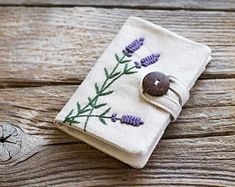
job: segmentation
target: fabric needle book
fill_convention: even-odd
[[[183,106],[189,98],[189,92],[198,78],[204,70],[211,58],[210,54],[211,50],[205,45],[197,43],[187,39],[159,26],[136,17],[129,17],[107,49],[103,53],[85,79],[68,102],[63,108],[57,116],[55,120],[56,125],[63,131],[79,139],[135,168],[140,168],[144,167],[170,121],[176,120],[181,111]]]

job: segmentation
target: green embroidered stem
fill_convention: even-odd
[[[106,79],[103,84],[101,88],[101,93],[102,93],[115,81],[111,81],[111,84],[109,84],[106,86],[107,81],[114,75],[114,73],[118,67],[119,65],[124,59],[126,55],[122,55],[124,56],[120,59],[120,62],[119,59],[116,65],[108,77],[108,72],[105,67]],[[92,108],[89,113],[89,114],[86,119],[84,127],[84,131],[86,131],[87,124],[90,117],[94,109],[94,107],[92,107]],[[94,100],[94,105],[96,105],[99,95],[95,101]],[[115,55],[116,57],[117,60],[117,55]]]
[[[89,118],[91,115],[94,109],[94,108],[93,106],[89,113],[89,115],[87,115],[87,116],[84,127],[84,131],[86,131],[86,129]],[[98,98],[98,96],[94,103],[94,105],[96,105]]]
[[[100,117],[100,115],[89,115],[89,117]],[[106,118],[111,119],[111,117],[109,116],[102,116],[102,118]],[[78,117],[88,117],[88,115],[81,115]]]
[[[135,66],[128,68],[128,64],[131,60],[130,59],[126,60],[125,59],[126,55],[123,55],[120,59],[116,53],[115,56],[117,63],[111,72],[110,74],[106,68],[104,68],[106,78],[101,87],[100,89],[97,83],[95,83],[96,95],[95,97],[91,99],[92,98],[88,97],[88,104],[82,108],[80,106],[79,101],[77,104],[77,112],[78,113],[73,116],[72,115],[74,111],[75,110],[71,110],[70,112],[65,118],[64,122],[69,122],[70,124],[74,122],[79,122],[74,120],[76,119],[74,118],[82,117],[86,117],[86,119],[84,127],[84,131],[86,131],[87,125],[90,117],[98,117],[100,121],[104,124],[106,124],[105,120],[102,118],[111,118],[103,115],[107,114],[111,108],[108,108],[106,111],[99,115],[92,115],[93,111],[98,108],[102,107],[106,105],[106,103],[96,105],[100,96],[110,95],[114,91],[109,91],[105,92],[112,84],[122,76],[126,74],[126,75],[135,73],[138,71],[130,71],[135,68]],[[123,71],[116,71],[118,68],[120,64],[125,64]],[[89,112],[88,115],[80,115],[86,113]],[[109,83],[107,81],[111,80]]]
[[[85,118],[84,130],[85,132],[90,118],[98,118],[101,123],[106,124],[106,119],[110,119],[113,123],[118,120],[122,123],[133,126],[137,127],[144,124],[143,120],[137,116],[135,116],[128,114],[124,114],[120,117],[117,117],[117,113],[113,112],[111,116],[109,116],[109,111],[110,113],[111,108],[104,108],[108,103],[99,103],[98,101],[100,97],[109,95],[113,93],[113,90],[109,90],[109,89],[113,83],[124,75],[128,75],[133,74],[138,72],[132,69],[139,69],[142,67],[146,67],[157,62],[160,55],[154,53],[141,59],[142,60],[133,62],[134,66],[128,68],[129,62],[131,62],[130,56],[131,58],[135,52],[140,49],[141,46],[143,46],[145,38],[141,37],[134,40],[121,51],[123,55],[120,59],[116,53],[115,56],[116,62],[117,62],[112,70],[108,70],[107,68],[104,68],[105,78],[104,82],[100,85],[96,83],[95,84],[96,95],[92,98],[88,96],[88,101],[86,105],[82,108],[79,102],[77,102],[77,108],[70,111],[69,114],[65,117],[64,122],[69,122],[70,126],[73,122],[80,123],[76,118]],[[103,110],[98,110],[100,114],[95,113],[94,110],[101,108]],[[94,116],[93,111],[95,114]],[[127,59],[124,58],[127,57]]]
[[[105,88],[106,89],[114,82],[118,79],[123,75],[127,73],[122,72],[124,73],[122,73],[117,77],[110,82]],[[130,68],[127,70],[129,71],[135,68],[135,66],[134,66]],[[136,71],[134,72],[132,73],[134,73],[138,72]]]
[[[90,117],[88,118],[92,117],[96,118],[100,118],[100,115],[91,115],[87,114],[89,115],[79,115],[79,117],[87,117],[85,118]],[[102,118],[109,119],[113,118],[112,117],[108,116],[102,116]],[[69,122],[78,122],[74,120],[70,121],[66,121]]]
[[[118,118],[117,113],[114,113],[110,116],[108,116],[104,114],[98,115],[82,115],[78,116],[81,117],[98,118],[98,119],[106,124],[105,121],[105,119],[110,119],[114,124],[116,121],[120,121],[120,123],[130,125],[136,127],[137,127],[144,124],[144,121],[140,118],[139,117],[127,114],[125,114],[119,117]],[[75,120],[74,122],[76,122]],[[107,112],[106,113],[107,115]]]

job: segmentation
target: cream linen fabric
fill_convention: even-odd
[[[184,83],[188,90],[190,90],[199,76],[204,70],[211,57],[210,56],[211,50],[206,46],[186,39],[168,30],[136,17],[130,17],[126,22],[109,46],[101,56],[86,78],[68,102],[57,116],[55,121],[59,128],[68,133],[82,140],[108,154],[134,167],[139,168],[143,167],[146,163],[156,145],[160,139],[171,118],[169,113],[155,106],[144,99],[141,95],[140,83],[146,74],[153,71],[159,71],[167,75],[170,75],[179,79]],[[111,108],[109,115],[115,112],[120,115],[129,114],[140,117],[145,123],[138,127],[122,124],[118,122],[114,123],[106,119],[107,125],[102,124],[97,118],[90,118],[87,127],[86,132],[83,131],[85,118],[78,120],[82,123],[63,124],[63,120],[72,109],[76,108],[77,100],[83,106],[87,104],[88,98],[96,95],[94,87],[95,83],[102,84],[105,79],[104,68],[112,69],[116,63],[114,54],[116,53],[120,55],[125,47],[134,40],[141,37],[145,39],[144,44],[132,57],[133,61],[138,61],[142,58],[154,53],[159,53],[160,57],[157,63],[139,69],[137,73],[121,77],[109,88],[115,92],[99,99],[99,103],[107,103]],[[99,114],[105,109],[97,109]]]

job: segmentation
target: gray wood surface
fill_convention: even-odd
[[[107,8],[77,7],[11,7],[5,6],[0,8],[0,171],[0,186],[118,186],[235,186],[235,56],[235,13],[232,9],[224,11],[191,11],[173,10],[174,6],[168,10],[155,10],[139,9],[145,1],[139,1],[139,5],[134,5],[135,1],[127,1],[129,8],[121,9],[117,1],[110,3],[106,4],[119,7],[114,9]],[[125,21],[127,17],[132,15],[139,16],[167,28],[188,38],[209,45],[213,51],[213,59],[192,90],[190,99],[176,122],[170,124],[164,135],[145,168],[141,170],[136,170],[106,155],[58,130],[53,123],[55,116],[71,96]],[[209,10],[218,5],[212,3],[207,1]],[[223,7],[229,2],[234,7],[233,1],[225,1]],[[147,6],[156,8],[155,2]],[[188,5],[178,5],[183,9]],[[23,4],[31,4],[32,1],[28,1]],[[99,1],[101,5],[106,1]],[[86,5],[91,5],[89,0]]]
[[[207,44],[214,50],[212,55],[213,59],[201,78],[235,78],[235,57],[234,53],[235,49],[235,12],[209,12],[203,11],[199,12],[183,11],[167,11],[145,10],[144,11],[125,9],[77,8],[24,8],[20,7],[8,8],[4,7],[0,9],[0,33],[2,33],[0,44],[1,51],[0,76],[0,87],[11,85],[20,85],[24,86],[26,82],[32,85],[48,84],[69,83],[77,84],[81,82],[94,64],[96,60],[102,53],[111,41],[127,18],[132,15],[139,16],[169,29],[190,39]],[[75,64],[79,64],[79,68],[74,68]]]
[[[224,1],[218,0],[114,0],[116,1],[110,0],[39,0],[41,1],[35,0],[16,0],[18,1],[12,0],[0,0],[0,5],[10,5],[14,6],[18,5],[35,6],[72,6],[70,7],[77,6],[91,6],[95,7],[120,8],[132,8],[143,9],[141,8],[150,9],[177,9],[198,10],[214,10],[235,11],[235,5],[234,0],[222,0]]]

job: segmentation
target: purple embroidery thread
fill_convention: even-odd
[[[152,54],[146,57],[141,59],[140,63],[136,61],[134,62],[135,68],[139,69],[142,67],[140,66],[147,67],[149,65],[153,64],[157,62],[160,56],[159,54]]]
[[[123,115],[120,120],[122,124],[123,123],[128,124],[128,125],[137,126],[137,127],[144,124],[144,123],[141,119],[141,118],[135,116],[129,115]]]
[[[135,61],[134,63],[136,68],[139,69],[141,68],[141,64],[139,62]]]
[[[127,56],[127,57],[131,57],[133,53],[139,49],[143,44],[144,42],[144,38],[140,37],[142,38],[136,39],[132,42],[132,43],[125,47],[124,51],[123,49],[123,54]]]
[[[119,118],[117,117],[117,113],[113,113],[111,117],[111,121],[113,122],[117,122],[115,121],[120,120],[120,122],[125,124],[135,126],[137,127],[144,124],[144,123],[141,119],[141,118],[135,116],[129,115],[122,115],[121,118]]]
[[[117,120],[117,113],[113,113],[111,117],[111,121],[114,122],[118,121]]]
[[[153,64],[157,62],[160,56],[159,54],[152,54],[144,58],[142,58],[140,62],[142,65],[143,66],[145,67],[151,64]]]

